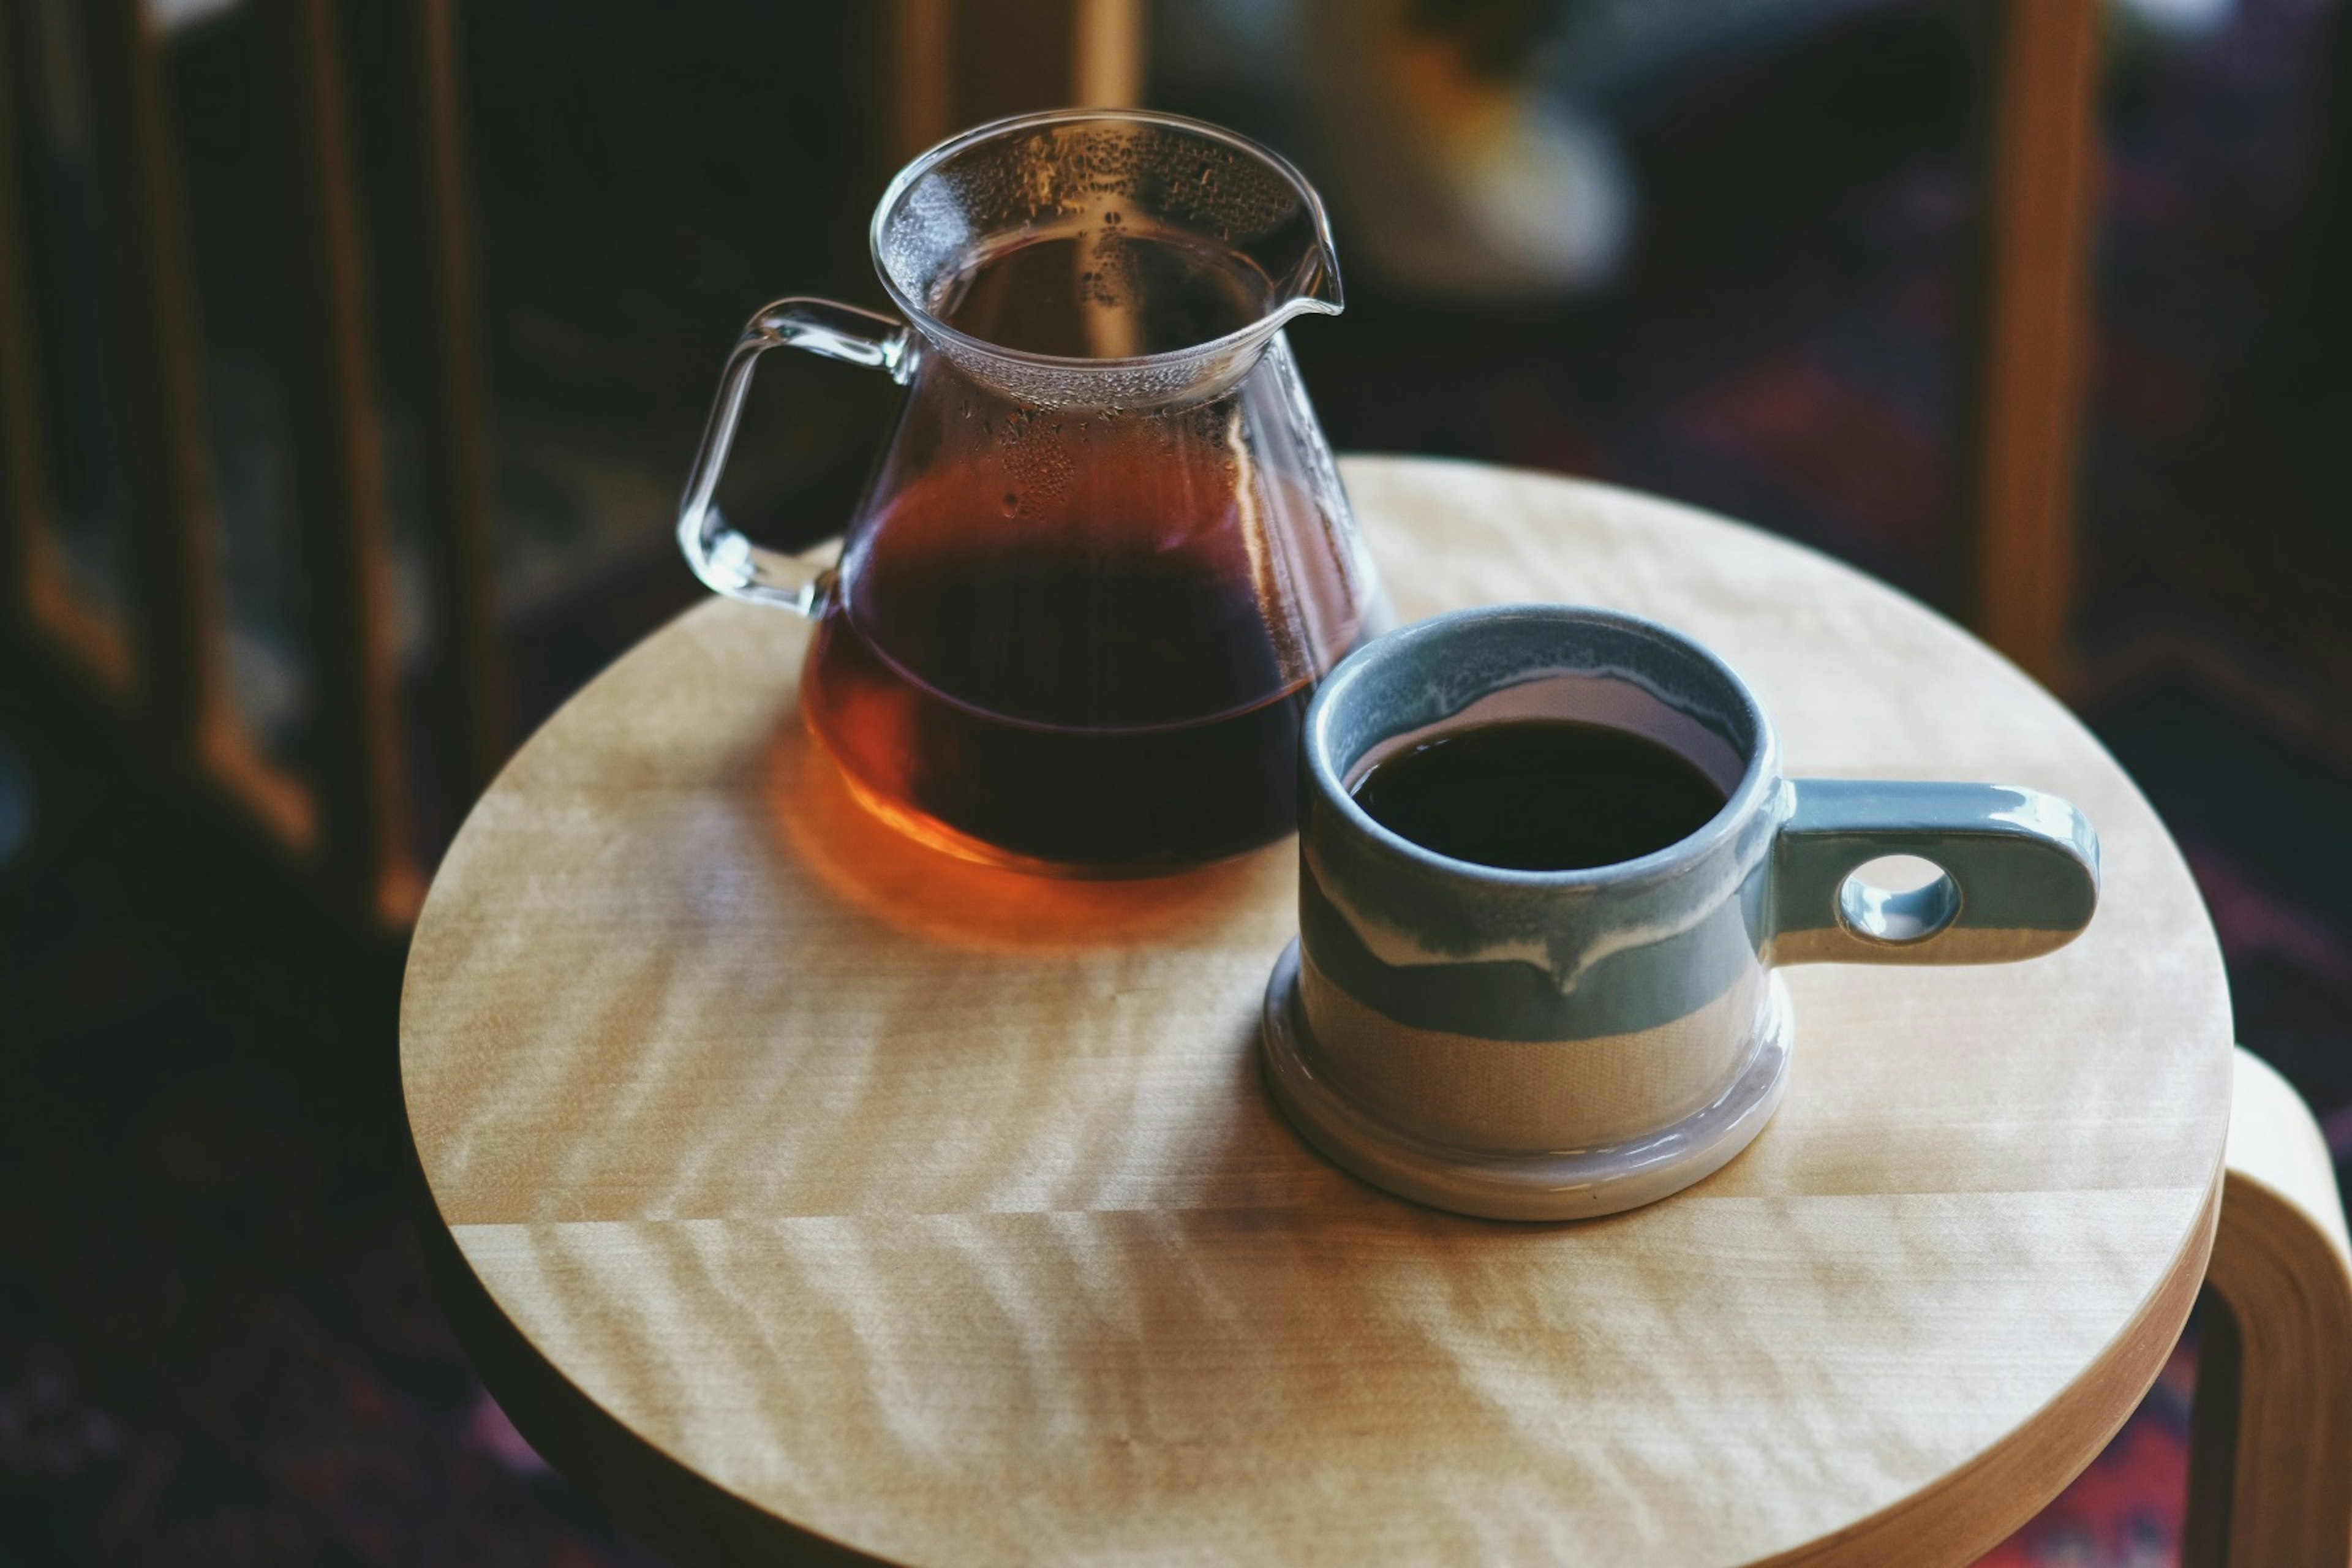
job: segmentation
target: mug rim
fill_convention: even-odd
[[[1600,606],[1528,602],[1469,607],[1431,616],[1374,638],[1353,651],[1325,679],[1309,707],[1303,728],[1302,758],[1319,801],[1353,828],[1391,852],[1429,870],[1534,889],[1566,889],[1666,879],[1705,858],[1737,834],[1779,782],[1777,733],[1751,688],[1719,655],[1694,638],[1645,616]],[[1664,642],[1695,657],[1719,679],[1747,711],[1756,737],[1740,777],[1717,812],[1695,831],[1642,857],[1601,866],[1556,870],[1533,870],[1499,867],[1444,855],[1388,828],[1362,807],[1342,784],[1330,755],[1329,732],[1333,706],[1349,700],[1350,689],[1378,666],[1410,655],[1425,645],[1500,622],[1529,620],[1600,626]]]
[[[1264,162],[1298,193],[1327,260],[1334,249],[1327,212],[1318,193],[1292,161],[1254,139],[1208,121],[1158,110],[1074,107],[1032,111],[993,120],[956,133],[913,158],[892,177],[877,204],[868,225],[869,259],[886,293],[919,332],[978,355],[1058,373],[1127,370],[1225,356],[1280,331],[1294,317],[1305,313],[1340,313],[1345,304],[1335,268],[1331,273],[1332,299],[1327,301],[1308,294],[1288,300],[1253,321],[1213,339],[1153,354],[1103,358],[1048,354],[1006,347],[950,325],[906,291],[884,262],[885,223],[915,184],[951,158],[977,145],[1015,133],[1094,120],[1158,127],[1199,135]]]

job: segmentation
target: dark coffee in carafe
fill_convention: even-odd
[[[863,801],[908,832],[959,854],[1079,876],[1149,873],[1215,859],[1279,837],[1295,825],[1298,728],[1311,689],[1366,634],[1381,595],[1280,328],[1295,314],[1339,309],[1338,279],[1318,204],[1297,172],[1273,154],[1216,128],[1151,113],[1065,111],[998,123],[941,145],[898,176],[875,218],[877,268],[908,326],[886,336],[844,307],[785,300],[756,318],[731,367],[681,518],[681,542],[705,580],[726,591],[819,615],[802,683],[806,718]],[[719,525],[707,507],[751,360],[773,341],[891,369],[909,394],[830,576],[820,580]]]
[[[1295,823],[1297,732],[1314,684],[1360,637],[1362,618],[1348,560],[1332,548],[1311,501],[1287,482],[1227,461],[1215,428],[1186,430],[1176,416],[1062,416],[1060,430],[1000,431],[965,465],[931,474],[897,493],[857,557],[856,576],[823,617],[803,685],[807,718],[866,802],[906,829],[947,847],[1113,874],[1181,866],[1226,857],[1286,834]],[[1042,436],[1083,459],[1038,472],[1021,462],[1022,443]],[[1287,638],[1265,611],[1269,597],[1286,606]],[[1036,417],[999,412],[1016,426]]]

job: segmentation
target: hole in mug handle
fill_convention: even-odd
[[[1868,941],[1900,946],[1925,941],[1948,928],[1959,914],[1961,899],[1958,885],[1947,871],[1933,862],[1914,855],[1882,856],[1855,868],[1843,881],[1836,898],[1840,921],[1852,935]]]
[[[1955,782],[1807,778],[1785,781],[1785,816],[1774,846],[1769,918],[1771,963],[2005,963],[2053,952],[2071,942],[2091,923],[2099,898],[2097,837],[2077,806],[2061,797],[2026,786]],[[1899,871],[1880,862],[1895,854],[1926,857],[1937,869],[1926,885],[1905,887]]]

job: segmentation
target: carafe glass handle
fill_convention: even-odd
[[[796,297],[773,301],[753,315],[729,357],[712,410],[683,496],[677,528],[680,548],[700,581],[717,592],[752,602],[785,607],[812,616],[821,611],[831,573],[814,570],[795,556],[759,547],[727,524],[712,500],[736,431],[757,358],[772,347],[791,346],[845,362],[885,370],[903,384],[912,372],[909,330],[895,318],[825,300]]]

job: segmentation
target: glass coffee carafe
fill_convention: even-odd
[[[1341,310],[1336,262],[1318,196],[1286,161],[1228,131],[1154,112],[1064,110],[1001,121],[950,140],[914,161],[887,187],[871,226],[873,259],[902,321],[815,299],[782,299],[755,315],[730,357],[681,509],[678,536],[695,572],[714,590],[815,617],[801,695],[808,723],[866,806],[916,837],[960,854],[1025,868],[1079,875],[1144,875],[1221,858],[1276,838],[1295,826],[1297,733],[1315,683],[1372,629],[1382,596],[1281,330],[1293,316]],[[759,548],[725,524],[712,500],[758,354],[782,344],[887,371],[908,391],[832,570]]]

